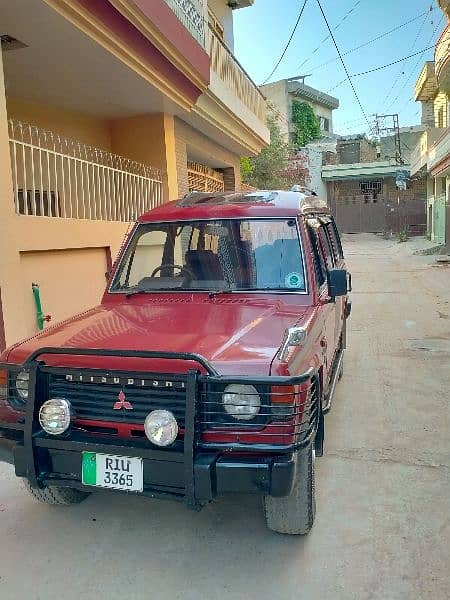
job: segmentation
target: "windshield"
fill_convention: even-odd
[[[152,223],[139,225],[119,266],[111,288],[112,292],[148,292],[162,290],[247,291],[268,290],[297,292],[306,290],[305,275],[296,219],[245,220],[186,221],[177,223]]]

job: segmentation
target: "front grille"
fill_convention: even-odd
[[[80,373],[65,372],[49,374],[49,398],[57,397],[66,399],[70,401],[75,414],[75,419],[143,425],[145,418],[149,412],[159,409],[171,410],[177,420],[179,427],[184,428],[185,418],[186,393],[185,386],[186,379],[181,376],[175,377],[173,375],[151,374],[146,373],[137,375],[122,374],[82,373],[80,382]],[[128,410],[123,407],[118,410],[114,410],[114,405],[120,400],[119,396],[132,406],[132,410]],[[131,376],[135,383],[129,384]],[[115,378],[120,381],[114,383]]]

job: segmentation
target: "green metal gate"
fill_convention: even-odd
[[[445,244],[445,226],[446,204],[446,197],[445,193],[435,198],[433,209],[433,233],[434,241],[438,244]]]

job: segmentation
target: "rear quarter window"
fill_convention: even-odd
[[[327,271],[329,271],[333,269],[335,265],[335,258],[332,245],[327,234],[327,232],[323,224],[318,231],[318,236],[320,245],[325,262]]]
[[[317,286],[319,288],[325,283],[326,279],[326,267],[323,256],[320,247],[316,231],[310,226],[308,224],[307,226],[308,235],[311,247],[314,267],[315,275]]]
[[[328,223],[325,227],[329,238],[332,245],[336,261],[337,262],[343,259],[344,257],[340,236],[335,223],[333,219],[332,221]]]

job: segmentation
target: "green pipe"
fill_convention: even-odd
[[[40,295],[39,285],[32,282],[32,290],[36,306],[37,319],[38,329],[43,331],[44,327],[44,321],[46,320],[43,313]]]

